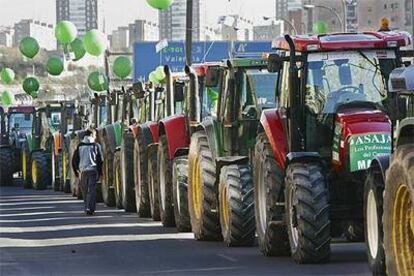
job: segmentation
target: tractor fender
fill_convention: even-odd
[[[382,178],[385,184],[386,174],[386,170],[388,169],[390,162],[390,155],[379,155],[381,156],[376,156],[375,159],[373,159],[370,165],[369,170],[378,170],[381,172]]]
[[[224,154],[221,149],[224,147],[220,144],[219,144],[222,139],[221,140],[218,136],[220,132],[218,129],[217,123],[213,118],[209,117],[208,117],[198,126],[196,127],[197,131],[203,131],[206,133],[209,146],[212,153],[212,156],[215,161],[219,156],[223,156]]]
[[[158,143],[152,143],[148,145],[147,154],[148,157],[153,156],[157,156],[158,147]]]
[[[287,143],[285,129],[283,124],[283,120],[279,110],[273,109],[263,110],[260,120],[262,127],[268,138],[276,161],[282,169],[286,169],[286,159],[288,151],[288,145]]]
[[[249,165],[249,157],[247,156],[227,156],[223,157],[220,157],[216,159],[216,174],[219,178],[220,174],[221,168],[225,166],[232,165]]]
[[[320,162],[322,165],[322,159],[319,153],[317,152],[289,152],[291,153],[287,154],[285,162],[286,166],[294,162]]]
[[[139,131],[139,127],[136,125],[132,125],[128,127],[128,131],[131,132],[134,138],[134,140],[137,136]]]
[[[148,127],[150,131],[152,136],[152,140],[154,143],[158,143],[159,137],[159,130],[158,123],[156,122],[147,122],[146,124]]]
[[[115,143],[116,147],[120,147],[122,142],[122,126],[120,122],[115,122],[113,125],[115,137]]]
[[[406,144],[411,144],[413,143],[414,131],[414,117],[408,117],[410,118],[406,118],[401,121],[399,126],[397,140],[396,145],[397,147]]]
[[[174,154],[174,158],[183,156],[187,156],[189,153],[189,147],[184,147],[186,148],[177,148]]]
[[[53,153],[56,157],[62,149],[62,136],[60,132],[60,131],[53,133],[53,139],[54,151]]]
[[[104,129],[104,135],[103,139],[106,139],[110,148],[111,152],[115,152],[116,147],[116,143],[115,130],[113,125],[106,125]]]
[[[145,143],[148,145],[152,143],[153,143],[153,137],[150,129],[148,125],[143,124],[138,127],[137,134],[137,138],[140,135],[142,135],[144,138]]]
[[[159,126],[159,135],[165,135],[167,139],[168,148],[169,160],[173,159],[178,148],[184,148],[189,147],[189,139],[186,124],[186,117],[183,115],[175,115],[177,116],[172,116],[164,119],[160,121]]]

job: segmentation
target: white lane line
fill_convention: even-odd
[[[52,206],[40,206],[38,207],[31,207],[15,208],[0,208],[0,213],[4,211],[19,211],[26,210],[28,211],[33,210],[50,209],[56,208]]]
[[[0,214],[0,217],[12,217],[29,216],[46,215],[65,214],[82,214],[85,212],[81,210],[79,211],[59,211],[39,212],[31,212],[27,213],[11,214]],[[94,213],[125,213],[125,211],[123,210],[99,210]]]
[[[65,217],[47,218],[30,219],[14,220],[0,220],[0,223],[18,223],[35,222],[54,221],[63,220],[82,219],[95,220],[93,219],[104,218],[110,218],[113,216],[95,216],[92,218],[88,216],[86,217],[87,216],[83,217],[84,216],[80,217]]]
[[[229,261],[233,262],[237,262],[237,259],[234,258],[226,255],[224,254],[217,254],[217,256],[218,256]]]
[[[73,200],[61,200],[57,201],[38,201],[26,202],[8,203],[0,203],[0,206],[12,206],[31,205],[43,205],[48,204],[46,205],[59,204],[63,204],[74,203],[78,204],[83,203],[83,201]]]
[[[95,229],[110,228],[114,227],[118,228],[137,227],[158,227],[162,225],[159,223],[117,223],[112,224],[92,224],[70,225],[46,226],[24,227],[0,227],[0,233],[27,233],[38,232],[59,231],[70,230],[91,229]]]
[[[184,269],[169,270],[153,271],[147,271],[142,273],[145,274],[163,274],[178,273],[183,272],[181,273],[188,272],[200,272],[217,271],[221,271],[234,270],[241,269],[244,267],[238,266],[233,266],[231,267],[218,267],[204,268]]]
[[[179,238],[184,239],[193,239],[193,235],[189,233],[176,233],[172,234],[153,234],[131,235],[110,235],[94,236],[74,237],[70,237],[50,239],[22,239],[0,238],[0,248],[13,247],[46,247],[57,246],[76,245],[98,243],[108,242],[137,241],[145,241],[166,240],[170,240]]]

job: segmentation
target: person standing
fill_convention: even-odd
[[[95,142],[96,136],[96,130],[92,129],[87,129],[84,138],[75,151],[72,158],[72,168],[76,177],[80,177],[80,184],[84,200],[85,213],[88,215],[94,215],[96,204],[96,187],[98,179],[102,176],[102,165],[103,161],[102,156],[102,151],[100,145]]]

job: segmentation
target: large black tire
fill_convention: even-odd
[[[157,158],[158,160],[157,173],[159,192],[158,194],[159,196],[160,215],[161,221],[164,227],[174,227],[175,225],[174,211],[172,189],[172,163],[168,157],[168,144],[166,136],[162,135],[160,138],[158,147]]]
[[[225,242],[227,246],[253,246],[255,239],[254,190],[251,169],[249,165],[230,165],[222,167],[220,175],[219,194],[220,216],[220,223],[224,242]]]
[[[122,191],[122,187],[123,183],[122,184],[121,165],[121,153],[119,150],[115,152],[114,164],[113,168],[115,169],[113,170],[114,182],[115,203],[116,208],[121,209],[123,209]]]
[[[414,211],[414,143],[399,146],[393,155],[390,166],[387,172],[384,194],[383,216],[384,232],[384,246],[386,258],[386,269],[388,275],[414,275],[414,265],[413,261],[414,251],[414,219],[413,215]]]
[[[190,216],[188,208],[188,156],[179,156],[181,157],[176,157],[173,161],[172,177],[173,189],[174,218],[175,218],[176,227],[179,232],[191,232],[191,225]]]
[[[218,190],[216,178],[216,165],[208,144],[207,135],[203,132],[197,132],[192,135],[189,153],[189,183],[188,190],[189,208],[192,230],[196,240],[222,240],[218,207],[219,209],[218,198]]]
[[[31,163],[31,167],[32,185],[35,190],[42,190],[47,189],[47,187],[51,185],[52,178],[51,169],[50,158],[47,153],[41,151],[32,153]]]
[[[331,239],[330,230],[330,215],[329,196],[328,189],[322,167],[316,163],[293,163],[288,166],[285,180],[286,186],[285,194],[286,202],[285,208],[286,208],[288,231],[292,257],[298,263],[323,263],[328,261],[330,257],[330,243]]]
[[[115,202],[114,181],[114,177],[113,173],[114,169],[114,156],[108,143],[107,139],[104,136],[102,140],[103,162],[103,166],[102,189],[102,197],[104,202],[106,206],[111,207],[115,207]]]
[[[136,212],[135,196],[134,169],[134,135],[130,132],[126,132],[123,136],[121,147],[121,162],[122,184],[122,204],[126,212]]]
[[[21,160],[22,164],[22,173],[23,187],[26,189],[30,189],[32,188],[31,175],[31,167],[30,169],[31,161],[31,155],[29,150],[27,146],[25,144],[22,149],[22,156]]]
[[[383,226],[382,222],[383,208],[383,202],[384,182],[381,171],[378,167],[372,167],[368,172],[367,178],[364,187],[364,231],[367,248],[368,263],[374,275],[385,275],[385,255],[383,245]]]
[[[146,218],[150,218],[151,216],[150,204],[149,193],[149,186],[147,180],[148,165],[147,160],[147,143],[145,142],[144,135],[140,132],[137,137],[134,143],[134,169],[135,191],[135,199],[137,212],[139,217]]]
[[[69,161],[70,159],[68,150],[64,146],[62,150],[62,159],[61,165],[62,171],[61,184],[62,188],[65,193],[70,193],[71,191],[70,183],[71,173],[72,175],[71,169],[71,165]]]
[[[156,176],[157,168],[157,157],[155,153],[151,155],[153,156],[148,156],[148,168],[147,181],[149,188],[149,198],[150,204],[151,216],[154,221],[160,221],[161,219],[160,215],[159,200],[159,189],[157,181],[158,180]]]
[[[0,147],[0,186],[9,186],[13,184],[13,172],[14,153],[12,149],[8,147]]]
[[[284,182],[285,172],[279,166],[274,157],[271,146],[265,134],[260,134],[257,139],[253,161],[255,207],[256,229],[258,237],[258,241],[261,252],[266,256],[285,256],[290,254],[289,241],[286,224],[284,219],[285,211],[283,203],[285,202],[284,193]]]

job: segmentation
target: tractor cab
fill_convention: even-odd
[[[32,131],[34,144],[34,149],[42,149],[49,152],[51,151],[52,134],[56,132],[60,128],[62,115],[61,113],[62,107],[60,103],[58,104],[47,104],[46,106],[38,108],[36,110],[33,121],[33,127]]]

